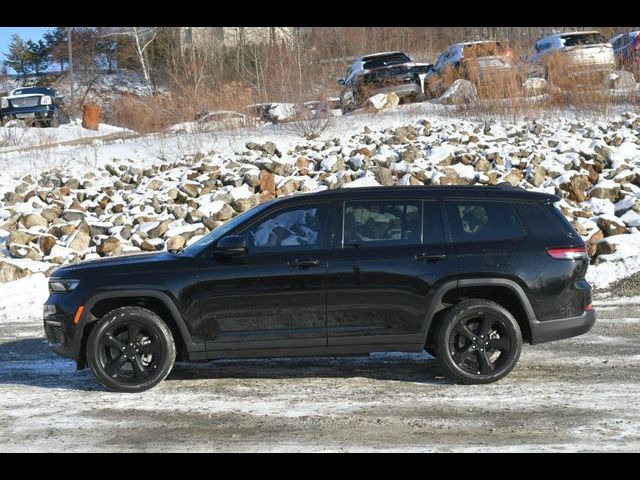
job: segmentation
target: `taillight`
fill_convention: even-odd
[[[584,311],[590,311],[592,308],[592,304],[590,303],[586,305]]]
[[[588,258],[587,251],[586,247],[574,247],[570,248],[548,248],[547,252],[551,257],[556,259],[571,260],[584,259]]]

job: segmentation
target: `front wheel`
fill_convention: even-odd
[[[105,315],[93,329],[87,343],[87,359],[92,372],[105,387],[118,392],[140,392],[151,388],[164,379],[170,372],[174,364],[176,355],[174,339],[169,328],[156,313],[140,307],[123,307],[114,310]]]
[[[437,358],[440,359],[446,372],[457,381],[468,384],[484,384],[494,382],[504,377],[515,367],[522,349],[522,336],[518,323],[509,311],[495,302],[482,299],[469,299],[456,304],[443,316],[437,337]]]

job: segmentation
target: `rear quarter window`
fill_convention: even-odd
[[[514,240],[522,238],[525,234],[523,227],[511,203],[486,201],[448,201],[446,205],[447,216],[450,224],[452,237],[454,242],[468,242]]]
[[[553,205],[549,204],[529,203],[522,202],[515,205],[518,213],[524,224],[529,235],[534,238],[540,239],[567,238],[577,239],[579,236],[559,209]]]

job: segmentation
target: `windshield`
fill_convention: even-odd
[[[38,95],[36,94],[51,95],[55,95],[55,92],[51,89],[44,87],[27,87],[23,88],[14,89],[11,93],[11,95],[27,95],[31,94]]]
[[[256,207],[246,211],[228,221],[188,247],[184,251],[184,253],[191,256],[199,253],[212,244],[216,242],[237,226],[254,215],[261,212],[271,205],[274,201],[270,201],[262,204]]]

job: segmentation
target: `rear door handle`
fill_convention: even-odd
[[[307,267],[316,266],[320,265],[320,260],[314,259],[296,259],[288,262],[289,265],[293,267]]]
[[[420,253],[415,256],[416,260],[423,261],[436,261],[443,260],[447,258],[447,254],[434,254]]]

